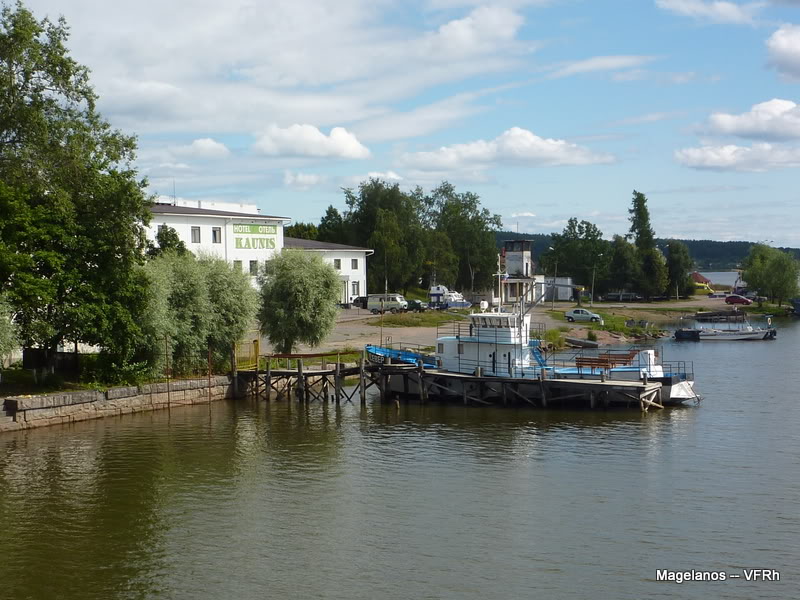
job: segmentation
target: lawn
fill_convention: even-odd
[[[450,312],[432,310],[419,313],[409,312],[410,313],[384,314],[382,321],[383,327],[435,327],[447,322],[458,320],[465,318],[459,314],[455,314]],[[367,324],[375,326],[381,326],[381,318],[377,317],[367,321]]]

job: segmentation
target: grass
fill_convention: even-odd
[[[599,330],[622,334],[628,337],[641,336],[648,332],[646,329],[638,326],[630,327],[624,324],[633,317],[626,315],[608,313],[601,311],[596,311],[603,319],[603,324],[588,322],[575,323],[574,325],[584,325],[593,330]],[[563,312],[555,311],[548,311],[548,313],[554,320],[567,321]],[[561,326],[559,330],[569,330],[570,327]]]
[[[558,329],[549,329],[545,331],[544,340],[546,343],[555,349],[563,349],[566,343],[565,338],[562,334],[564,332],[560,331],[564,328],[560,328]]]
[[[402,313],[392,314],[388,313],[383,315],[383,327],[435,327],[444,323],[463,319],[460,315],[439,311],[427,311],[419,313]],[[381,318],[379,317],[366,321],[367,324],[374,326],[381,326]]]

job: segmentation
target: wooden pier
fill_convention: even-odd
[[[421,364],[366,364],[363,353],[357,365],[334,362],[328,365],[328,360],[339,356],[335,353],[267,355],[261,358],[266,367],[238,370],[239,390],[263,400],[296,399],[301,402],[343,403],[353,402],[357,395],[362,404],[366,404],[369,388],[375,388],[382,402],[404,399],[424,402],[443,402],[485,406],[490,405],[501,406],[524,405],[540,408],[569,407],[601,408],[638,406],[645,413],[650,407],[663,408],[660,382],[615,380],[605,378],[573,379],[546,378],[544,372],[534,378],[489,377],[479,374],[469,375],[424,368]],[[272,366],[284,361],[289,365],[284,368]]]

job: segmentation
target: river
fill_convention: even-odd
[[[666,358],[694,360],[698,388],[705,397],[700,406],[660,411],[550,411],[406,405],[331,406],[239,401],[80,423],[0,436],[0,598],[57,599],[440,598],[796,598],[800,582],[800,406],[800,321],[782,321],[775,342],[662,343]],[[658,582],[657,569],[717,571],[738,575],[748,568],[778,569],[781,581]]]

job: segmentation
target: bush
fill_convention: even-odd
[[[589,330],[587,334],[587,339],[590,341],[597,342],[598,340],[597,333],[593,330]]]

